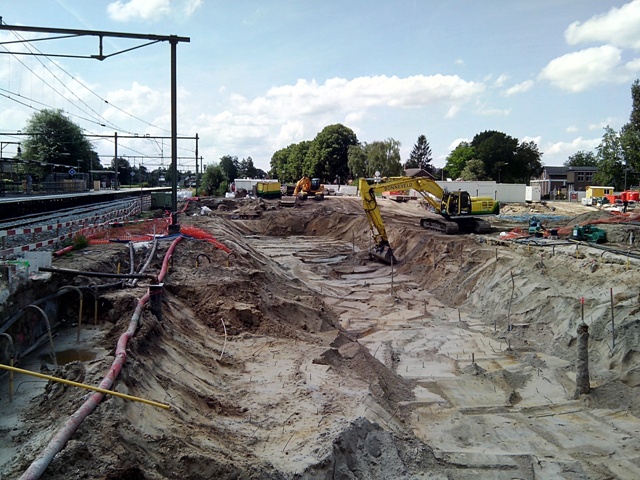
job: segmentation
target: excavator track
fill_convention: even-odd
[[[453,235],[461,233],[488,233],[491,231],[491,227],[490,223],[484,220],[472,217],[464,217],[449,220],[433,218],[425,218],[421,219],[420,224],[425,229],[449,235]]]
[[[424,218],[420,220],[420,225],[425,229],[442,233],[449,235],[453,235],[459,233],[459,226],[456,222],[448,221],[444,219],[428,218]]]

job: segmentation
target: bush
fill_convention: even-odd
[[[84,235],[76,234],[73,239],[73,242],[74,250],[80,250],[85,248],[89,245],[89,241],[88,240]]]

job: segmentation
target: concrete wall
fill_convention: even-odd
[[[498,184],[493,181],[480,181],[476,182],[454,181],[449,182],[445,181],[438,181],[438,184],[447,191],[451,192],[461,190],[466,190],[473,196],[488,196],[496,200],[507,203],[516,203],[525,202],[526,188],[526,184]],[[358,196],[358,191],[357,186],[335,185],[325,184],[325,188],[336,191],[337,195],[347,195]],[[410,195],[420,197],[418,193],[412,190]]]
[[[499,184],[494,181],[438,181],[438,184],[446,191],[451,192],[460,190],[467,191],[472,196],[487,196],[499,201],[507,203],[517,203],[525,201],[526,191],[526,184]]]
[[[331,190],[335,191],[337,195],[358,196],[359,194],[357,186],[353,185],[354,186],[343,185],[325,184],[324,186],[326,190]]]
[[[246,178],[244,179],[235,179],[235,187],[237,192],[241,188],[249,191],[247,192],[252,192],[253,187],[259,182],[270,183],[279,183],[278,179],[271,179],[267,180],[261,179],[250,179]]]

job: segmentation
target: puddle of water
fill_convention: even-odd
[[[74,361],[79,361],[84,362],[92,360],[97,356],[96,352],[90,350],[74,349],[70,349],[62,351],[56,352],[56,360],[59,365],[64,365],[70,363]],[[42,358],[47,361],[51,361],[51,355],[47,352]]]

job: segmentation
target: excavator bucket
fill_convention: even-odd
[[[391,247],[387,245],[388,246],[383,246],[374,248],[370,250],[370,258],[375,258],[384,262],[388,264],[396,264],[398,263],[396,259],[393,254]]]

